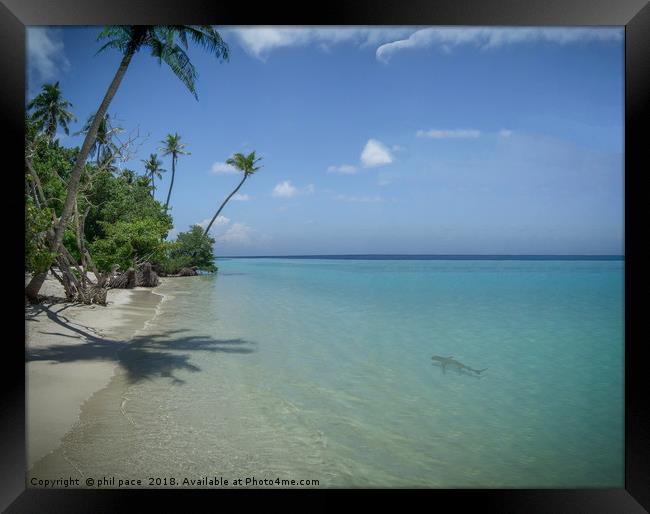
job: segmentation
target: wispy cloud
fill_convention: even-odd
[[[234,201],[248,201],[252,198],[247,194],[245,194],[237,193],[233,195],[231,199]]]
[[[339,166],[329,166],[326,171],[329,173],[350,174],[354,174],[358,172],[358,167],[353,165],[343,164]]]
[[[539,41],[560,44],[595,41],[623,41],[623,30],[616,27],[554,27],[548,28],[528,27],[486,28],[462,27],[318,27],[308,28],[302,27],[227,27],[222,31],[226,39],[235,39],[249,55],[265,61],[270,54],[277,49],[313,45],[325,51],[338,44],[349,43],[361,48],[376,46],[376,56],[378,60],[386,62],[399,50],[411,48],[422,48],[434,46],[447,53],[456,47],[462,45],[472,45],[481,49],[497,48],[504,45]]]
[[[237,222],[231,225],[225,233],[216,237],[215,240],[219,243],[230,244],[250,245],[253,241],[252,234],[253,236],[253,229],[245,223]]]
[[[347,202],[358,203],[377,203],[385,201],[381,196],[353,196],[340,194],[335,197],[338,200]]]
[[[352,43],[360,47],[366,47],[372,45],[377,45],[400,38],[406,37],[412,32],[414,28],[384,27],[375,28],[355,27],[346,28],[316,27],[312,28],[296,27],[229,27],[223,31],[227,40],[231,35],[244,49],[247,53],[264,61],[272,51],[282,48],[316,45],[324,51],[329,50],[331,46],[345,42]]]
[[[506,45],[534,42],[544,42],[558,44],[566,44],[582,42],[605,41],[623,41],[623,30],[619,28],[602,27],[596,28],[570,27],[534,28],[526,27],[490,28],[449,27],[438,27],[418,30],[412,33],[408,38],[400,39],[379,46],[376,51],[376,58],[386,63],[396,53],[401,50],[419,48],[436,47],[447,54],[460,45],[470,45],[483,50],[500,47]]]
[[[234,174],[239,173],[237,169],[231,165],[227,164],[224,162],[217,161],[212,164],[211,171],[216,174]]]
[[[362,152],[360,157],[362,165],[367,168],[371,167],[375,167],[392,163],[393,159],[391,152],[386,146],[379,141],[374,139],[369,139]]]
[[[49,81],[58,77],[60,73],[69,69],[70,63],[65,54],[62,30],[58,29],[41,27],[27,27],[27,57],[30,81],[34,81],[39,80],[43,82]]]
[[[498,134],[499,136],[500,137],[506,139],[511,137],[514,131],[506,129],[501,129]]]
[[[430,129],[428,130],[418,130],[415,136],[422,138],[444,139],[451,138],[476,138],[480,137],[481,133],[479,130],[473,129]]]
[[[394,171],[390,172],[383,171],[378,174],[378,180],[377,184],[382,187],[384,187],[394,182],[400,175]]]

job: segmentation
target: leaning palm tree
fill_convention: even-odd
[[[226,164],[230,165],[244,173],[242,179],[235,189],[225,199],[207,226],[204,231],[204,236],[207,235],[211,227],[227,203],[231,198],[241,187],[247,178],[263,167],[257,165],[262,158],[260,157],[256,157],[255,151],[254,151],[247,155],[239,153],[234,154],[231,158],[227,159]]]
[[[144,163],[145,169],[147,173],[150,177],[152,188],[151,194],[153,199],[155,196],[155,177],[162,179],[162,172],[166,171],[161,167],[162,163],[158,158],[157,154],[153,153],[148,159],[141,161]]]
[[[163,152],[163,156],[172,155],[172,175],[167,197],[164,207],[166,212],[168,207],[174,182],[176,163],[179,155],[190,155],[190,152],[185,151],[185,145],[180,142],[180,135],[176,133],[174,135],[168,134],[165,140],[162,141],[164,146],[159,149]]]
[[[125,25],[123,26],[108,26],[99,34],[98,39],[108,40],[97,53],[110,48],[119,50],[123,56],[113,79],[110,84],[87,132],[69,177],[67,193],[60,218],[55,224],[53,234],[50,238],[50,250],[58,254],[61,247],[64,232],[73,212],[82,173],[91,148],[96,138],[100,123],[116,93],[134,55],[143,48],[148,48],[159,63],[165,62],[198,100],[195,85],[197,73],[186,52],[189,39],[222,60],[228,60],[229,50],[227,45],[211,25],[189,25],[165,26]],[[26,295],[30,301],[37,301],[39,291],[46,277],[46,273],[41,273],[34,276],[26,288]]]
[[[33,99],[27,105],[28,110],[33,110],[32,117],[36,123],[39,130],[45,134],[50,142],[53,140],[56,134],[57,128],[60,124],[66,135],[69,134],[69,130],[68,123],[76,120],[75,116],[68,110],[72,106],[71,102],[63,99],[58,81],[53,84],[43,84],[41,92]]]

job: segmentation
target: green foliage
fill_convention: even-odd
[[[163,240],[163,236],[168,230],[167,226],[158,220],[150,218],[129,220],[120,220],[114,223],[101,221],[105,237],[94,241],[89,245],[91,254],[100,271],[109,271],[113,265],[118,265],[123,270],[133,266],[136,259],[146,259],[151,262],[158,263],[165,260],[165,251],[168,245]]]
[[[77,148],[66,148],[61,146],[58,141],[51,142],[42,138],[36,138],[31,145],[32,156],[31,157],[33,167],[39,177],[44,194],[48,202],[48,207],[53,208],[58,217],[61,213],[67,190],[66,183],[78,152]]]
[[[48,269],[56,255],[49,251],[45,237],[46,231],[51,228],[52,220],[52,213],[50,209],[38,209],[34,203],[30,196],[26,197],[25,222],[25,271],[35,274],[46,271]]]
[[[80,263],[81,255],[78,248],[75,230],[71,226],[67,226],[64,232],[63,240],[63,244],[68,251],[74,259]]]
[[[162,161],[159,160],[157,154],[151,153],[148,159],[142,161],[144,165],[146,173],[150,180],[152,189],[152,198],[154,195],[155,189],[155,178],[162,179],[162,173],[166,171],[166,170],[162,168]]]
[[[253,174],[261,169],[263,167],[257,165],[262,159],[262,157],[256,157],[256,152],[254,151],[246,155],[240,153],[236,153],[230,158],[226,160],[226,164],[230,165],[243,172],[247,175]]]
[[[171,216],[167,214],[161,204],[150,195],[152,189],[149,177],[139,176],[129,170],[124,170],[120,176],[115,176],[107,170],[100,170],[92,176],[92,186],[87,194],[90,209],[86,218],[85,229],[86,238],[91,241],[108,236],[105,227],[120,221],[133,222],[140,220],[149,220],[159,228],[160,238],[164,239],[173,226]],[[86,209],[85,204],[79,209]]]
[[[212,248],[214,240],[202,234],[198,226],[183,234],[172,244],[164,241],[173,224],[167,209],[172,189],[176,161],[179,155],[187,154],[178,134],[166,138],[164,153],[172,156],[172,180],[164,207],[153,198],[153,181],[161,176],[161,163],[153,153],[146,168],[147,176],[139,176],[131,170],[117,170],[114,160],[116,147],[111,138],[122,129],[112,126],[104,104],[95,114],[90,116],[79,134],[93,133],[92,155],[96,156],[95,163],[86,163],[87,155],[79,155],[79,148],[62,148],[54,138],[59,127],[68,135],[69,123],[76,118],[69,110],[73,105],[63,98],[58,83],[43,85],[43,91],[26,105],[31,114],[26,121],[26,164],[31,164],[46,200],[34,199],[36,185],[30,175],[26,173],[26,269],[35,272],[46,270],[55,256],[49,252],[45,236],[52,227],[52,216],[60,217],[66,200],[69,208],[73,199],[76,217],[71,220],[66,210],[65,222],[70,225],[63,231],[63,243],[74,259],[80,259],[74,224],[84,221],[82,237],[98,268],[105,271],[117,265],[124,269],[132,266],[135,259],[145,259],[155,264],[170,266],[196,266],[206,270],[215,270]],[[165,62],[196,98],[195,84],[197,73],[186,52],[191,41],[220,60],[229,60],[229,47],[211,25],[143,26],[106,26],[97,38],[105,42],[98,52],[110,48],[117,49],[127,57],[122,61],[126,66],[133,54],[146,47],[160,63]],[[110,101],[115,93],[115,87],[110,87],[106,97]],[[126,71],[123,65],[116,76]],[[98,124],[95,115],[104,117]]]
[[[215,257],[213,251],[214,239],[203,234],[203,229],[198,225],[192,225],[189,231],[179,233],[176,239],[170,246],[167,259],[163,266],[166,273],[177,273],[181,268],[195,266],[204,271],[214,272],[217,268],[214,264]]]
[[[185,151],[186,145],[180,142],[181,136],[177,133],[173,134],[168,134],[165,139],[160,142],[164,145],[159,149],[164,153],[161,155],[166,156],[171,155],[172,159],[176,160],[179,155],[191,155],[189,151]]]
[[[36,124],[38,130],[44,133],[51,142],[56,134],[56,130],[59,125],[63,128],[65,133],[69,135],[69,130],[68,123],[77,119],[67,108],[73,107],[71,103],[63,98],[58,81],[53,84],[43,84],[41,93],[28,103],[27,109],[32,111],[32,118]]]

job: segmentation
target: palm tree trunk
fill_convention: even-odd
[[[172,176],[168,193],[166,202],[164,207],[166,212],[167,210],[170,199],[173,186],[174,182],[175,172],[175,167],[176,157],[175,154],[172,158]]]
[[[203,235],[206,236],[208,233],[212,225],[215,221],[222,210],[230,199],[240,188],[248,177],[248,173],[244,173],[244,176],[239,184],[230,194],[224,201],[221,205],[205,230]]]
[[[51,142],[52,142],[56,133],[57,122],[54,113],[50,113],[50,120],[47,129],[47,137],[50,143]]]
[[[135,52],[135,47],[131,47],[122,58],[121,62],[87,133],[70,175],[66,199],[63,208],[62,213],[54,228],[55,232],[50,242],[50,250],[58,253],[63,239],[64,231],[72,213],[78,190],[82,173],[91,148],[96,138],[100,123],[117,91]],[[37,301],[40,288],[45,278],[43,274],[36,274],[26,288],[25,293],[30,301]]]

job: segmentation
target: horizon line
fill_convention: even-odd
[[[412,257],[445,258],[516,258],[542,258],[546,259],[555,258],[568,258],[607,259],[624,259],[625,254],[446,254],[410,253],[374,253],[370,254],[360,253],[358,254],[289,254],[267,255],[224,255],[215,258],[223,258],[319,258],[382,257]]]

